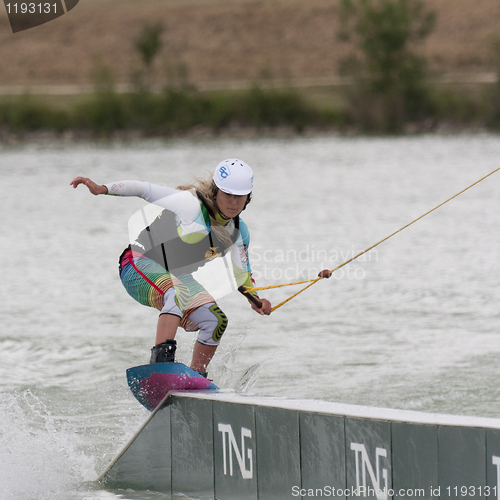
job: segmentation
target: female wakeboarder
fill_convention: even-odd
[[[223,257],[230,252],[234,277],[239,286],[252,286],[253,280],[248,256],[249,230],[240,215],[251,200],[253,185],[253,172],[247,163],[237,159],[230,159],[220,162],[210,179],[198,179],[192,184],[175,188],[165,187],[145,182],[126,180],[99,185],[85,177],[77,177],[70,183],[74,188],[83,183],[93,195],[135,196],[163,208],[159,214],[122,253],[119,260],[119,272],[121,281],[129,295],[143,305],[156,308],[160,311],[157,325],[156,342],[151,351],[150,363],[173,362],[175,358],[176,344],[175,336],[179,325],[187,331],[198,331],[191,362],[191,368],[206,377],[207,367],[213,356],[228,325],[228,320],[210,293],[193,277],[193,273],[213,259]],[[261,307],[250,301],[251,307],[260,315],[270,315],[272,307],[268,299],[260,299]]]

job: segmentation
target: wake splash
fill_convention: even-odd
[[[40,399],[29,390],[18,393],[0,393],[0,420],[2,424],[0,428],[0,499],[5,500],[45,500],[64,500],[76,497],[80,485],[95,479],[94,463],[91,457],[85,455],[81,449],[83,445],[83,439],[65,423],[54,418]]]

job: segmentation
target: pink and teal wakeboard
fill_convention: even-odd
[[[182,363],[175,362],[173,363],[160,363],[143,365],[127,369],[127,378],[128,384],[132,392],[138,401],[150,411],[154,410],[163,399],[169,391],[204,390],[216,390],[219,388],[209,380],[199,374]]]

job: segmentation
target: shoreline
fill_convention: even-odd
[[[297,78],[290,80],[274,80],[256,82],[248,80],[230,81],[215,81],[195,82],[187,86],[199,92],[236,91],[250,89],[257,84],[262,89],[304,89],[318,87],[343,87],[355,85],[354,79],[350,77],[332,76],[324,77]],[[28,94],[32,96],[81,96],[95,93],[95,84],[38,84],[20,83],[16,84],[0,85],[0,96],[12,96]],[[494,84],[499,82],[498,74],[493,71],[485,72],[450,72],[428,77],[429,83],[435,85],[477,85]],[[119,83],[113,86],[113,90],[118,94],[125,94],[133,92],[134,86],[128,83]],[[151,93],[156,94],[161,93],[165,88],[164,84],[151,85]]]
[[[411,129],[398,134],[368,133],[352,127],[347,130],[341,130],[333,128],[306,127],[304,131],[298,132],[287,126],[259,128],[255,127],[230,127],[222,131],[214,131],[208,127],[200,127],[167,135],[163,134],[146,134],[140,130],[116,131],[108,135],[97,135],[87,131],[77,130],[69,130],[62,132],[58,132],[51,130],[45,130],[26,132],[7,132],[0,129],[0,146],[12,146],[28,144],[44,144],[48,143],[67,144],[106,143],[126,143],[130,144],[139,141],[161,141],[184,140],[200,141],[223,140],[261,140],[265,139],[276,140],[304,138],[361,138],[361,137],[394,139],[423,136],[424,135],[450,137],[466,135],[471,136],[482,135],[499,136],[500,133],[485,126],[467,126],[459,125],[448,122],[442,122],[430,128],[408,127]]]

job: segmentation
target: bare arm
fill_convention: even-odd
[[[69,183],[76,189],[78,185],[83,184],[89,189],[90,193],[96,195],[103,194],[107,194],[108,190],[106,186],[95,184],[91,179],[83,177],[78,177]]]

